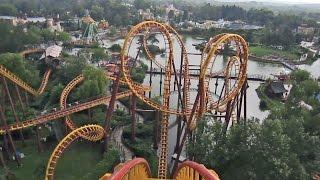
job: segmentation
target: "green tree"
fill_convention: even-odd
[[[87,66],[83,69],[82,73],[85,77],[85,81],[77,88],[76,93],[76,99],[79,99],[88,98],[100,95],[105,94],[107,89],[107,82],[108,82],[106,78],[105,73],[102,69],[98,69],[92,66]]]
[[[49,98],[50,104],[58,104],[60,100],[60,96],[64,88],[64,86],[63,85],[59,83],[59,84],[53,87],[50,93],[50,97]]]
[[[10,53],[6,53],[4,54],[0,54],[0,64],[2,65],[12,72],[24,81],[34,87],[37,88],[39,85],[40,80],[39,75],[39,71],[35,69],[35,67],[28,64],[27,65],[27,61],[24,60],[21,55],[17,54]]]
[[[82,74],[82,70],[87,66],[87,64],[86,60],[82,57],[78,58],[74,57],[67,57],[69,58],[65,58],[65,64],[59,70],[58,68],[57,74],[59,75],[58,77],[58,81],[65,85],[68,83],[77,76],[81,74]]]
[[[109,34],[112,36],[115,36],[117,32],[117,31],[116,27],[112,26],[111,26],[109,30]]]
[[[291,76],[293,77],[295,81],[297,81],[299,83],[306,80],[310,78],[310,73],[307,71],[303,70],[300,70],[292,72]]]
[[[122,24],[122,18],[120,14],[117,14],[113,17],[114,25],[119,26],[123,25]]]
[[[92,52],[93,52],[92,57],[92,61],[95,62],[99,62],[101,60],[106,59],[108,58],[108,54],[104,48],[95,48],[97,49],[93,49]]]
[[[118,44],[113,44],[109,49],[110,51],[115,52],[121,52],[121,48],[122,49],[120,45]]]
[[[58,32],[56,36],[57,40],[65,42],[68,41],[72,40],[71,39],[71,37],[69,33],[63,32]]]
[[[145,9],[150,7],[151,6],[151,2],[148,0],[134,0],[134,5],[136,9]]]
[[[52,32],[48,29],[43,29],[41,32],[41,36],[42,36],[44,41],[49,41],[54,40],[55,36],[53,32]]]
[[[100,6],[96,5],[93,5],[91,8],[91,15],[93,19],[100,20],[104,19],[104,8]]]
[[[0,7],[0,14],[2,15],[11,16],[15,16],[19,13],[18,12],[16,8],[13,4],[5,3],[3,4],[1,4]]]
[[[245,123],[238,124],[231,127],[227,134],[224,133],[225,126],[222,122],[216,121],[208,123],[208,119],[204,118],[199,124],[195,133],[195,141],[188,143],[187,149],[189,154],[195,157],[195,161],[203,163],[208,167],[217,171],[221,178],[226,179],[309,179],[311,174],[319,165],[317,160],[319,156],[318,138],[315,139],[304,132],[303,121],[295,119],[290,120],[290,122],[273,119],[266,119],[262,124],[257,121],[249,120]]]

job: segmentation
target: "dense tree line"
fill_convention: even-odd
[[[196,161],[203,163],[208,167],[216,170],[223,179],[311,179],[312,174],[319,171],[320,163],[320,128],[319,124],[320,112],[320,103],[315,97],[320,91],[319,85],[310,76],[306,71],[297,71],[293,73],[293,88],[288,100],[285,104],[280,107],[272,107],[268,118],[262,121],[254,120],[241,121],[240,124],[235,124],[225,135],[225,124],[219,121],[211,119],[209,124],[209,118],[205,118],[199,125],[195,133],[195,139],[193,143],[189,143],[188,148],[189,155],[194,156]],[[302,100],[313,106],[314,109],[310,111],[303,108],[297,104]]]
[[[60,32],[54,33],[47,29],[41,29],[35,25],[31,25],[27,27],[23,26],[12,26],[11,24],[4,22],[0,22],[0,53],[9,52],[16,52],[21,51],[27,47],[25,46],[31,45],[35,45],[39,44],[43,42],[54,41],[67,41],[70,39],[70,35],[66,33],[62,32]]]
[[[136,20],[132,18],[131,14],[136,12],[136,9],[132,9],[128,6],[122,3],[124,1],[112,0],[81,0],[77,1],[69,0],[49,0],[45,1],[37,0],[0,0],[0,15],[24,16],[25,14],[28,16],[47,16],[56,17],[57,14],[59,14],[61,19],[67,19],[76,16],[81,17],[85,15],[87,9],[95,20],[99,20],[106,19],[110,24],[118,26],[122,26],[131,24]]]

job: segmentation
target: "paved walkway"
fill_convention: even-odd
[[[131,125],[126,125],[128,126],[121,126],[115,127],[115,128],[111,133],[111,141],[113,141],[120,152],[121,158],[121,162],[124,162],[128,160],[131,160],[134,154],[133,152],[122,143],[121,139],[123,132],[124,128]],[[116,101],[115,105],[115,109],[119,108],[120,110],[121,108],[124,112],[129,113],[129,109],[125,106],[119,101]],[[136,113],[136,117],[137,123],[143,123],[144,121],[144,119],[140,114]]]
[[[122,143],[121,139],[123,132],[124,128],[129,126],[131,125],[126,125],[128,126],[119,126],[114,129],[111,134],[111,140],[113,141],[120,152],[121,154],[121,161],[125,162],[123,161],[131,160],[134,154],[133,152]],[[127,113],[129,113],[129,111],[127,107],[123,105],[120,101],[116,101],[115,108],[118,108],[123,110]],[[136,117],[137,123],[143,123],[144,119],[140,114],[136,113]]]
[[[126,126],[121,126],[117,127],[112,131],[111,138],[112,141],[115,142],[116,147],[120,150],[121,156],[124,159],[121,159],[123,162],[129,160],[131,160],[133,155],[133,151],[132,153],[130,149],[129,149],[122,143],[121,139],[123,132],[123,131]]]

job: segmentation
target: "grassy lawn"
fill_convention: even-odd
[[[273,54],[276,55],[280,56],[284,56],[292,60],[298,60],[299,58],[299,56],[293,51],[292,53],[291,51],[279,50],[267,47],[259,46],[250,46],[249,48],[251,53],[256,56],[260,57]]]
[[[81,178],[89,172],[92,171],[95,166],[101,159],[101,147],[97,144],[93,144],[89,143],[82,141],[84,142],[77,142],[70,146],[69,148],[58,161],[58,163],[55,174],[55,179],[59,180],[59,179],[63,180],[68,179],[68,180],[77,179]],[[49,145],[44,146],[44,152],[38,153],[36,148],[37,147],[33,140],[27,140],[27,146],[25,147],[20,146],[20,143],[16,142],[17,149],[25,154],[25,158],[22,159],[22,167],[17,167],[16,161],[10,161],[8,165],[11,172],[15,175],[15,179],[22,180],[44,179],[45,171],[49,158],[56,144],[57,143],[52,143]],[[4,168],[0,168],[0,174],[4,174]]]

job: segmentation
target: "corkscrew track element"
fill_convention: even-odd
[[[73,142],[80,137],[90,141],[95,142],[102,139],[103,138],[105,133],[104,128],[98,125],[86,125],[81,127],[74,130],[62,139],[57,146],[56,146],[49,159],[46,170],[45,180],[52,180],[54,177],[55,170],[57,163],[59,159],[62,155],[63,153],[71,144]]]

